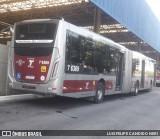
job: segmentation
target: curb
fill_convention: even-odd
[[[0,96],[0,102],[5,102],[8,101],[6,102],[11,101],[17,101],[22,100],[35,99],[42,98],[43,96],[31,94],[24,94],[22,95],[12,95],[4,96]]]

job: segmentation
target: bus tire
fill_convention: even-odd
[[[96,93],[94,97],[94,103],[96,103],[97,104],[102,102],[104,97],[105,89],[105,88],[102,82],[99,82],[96,89]]]
[[[137,81],[135,85],[135,89],[133,93],[134,97],[135,95],[136,97],[139,92],[139,82]]]

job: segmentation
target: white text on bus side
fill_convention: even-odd
[[[79,72],[79,66],[71,65],[67,65],[68,67],[68,71]]]

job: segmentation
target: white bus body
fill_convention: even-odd
[[[12,46],[10,50],[8,71],[9,83],[10,88],[18,90],[63,96],[79,98],[93,96],[96,103],[98,103],[102,101],[104,95],[133,92],[136,96],[139,90],[148,89],[152,88],[154,77],[154,63],[155,61],[137,52],[131,51],[109,39],[80,27],[71,24],[63,20],[50,19],[46,20],[31,20],[20,22],[15,24],[12,40]]]

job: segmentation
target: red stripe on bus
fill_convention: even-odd
[[[95,91],[96,91],[96,88],[98,81],[92,80],[64,80],[63,87],[63,93],[69,93],[80,92]],[[110,80],[106,81],[105,82],[105,89],[108,90],[113,88],[113,84],[112,81],[108,81]]]
[[[108,81],[105,81],[106,86],[105,89],[108,90],[113,88],[113,82],[110,80],[106,80]]]

